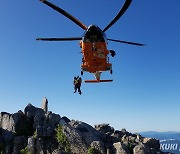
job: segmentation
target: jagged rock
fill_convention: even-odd
[[[143,141],[143,137],[139,134],[135,134],[136,136],[136,140],[134,140],[138,143],[142,143]]]
[[[124,134],[120,131],[119,130],[115,130],[113,134],[111,135],[114,137],[118,139],[119,141],[123,136]]]
[[[154,138],[144,138],[143,141],[144,144],[151,148],[156,149],[154,150],[159,150],[160,149],[160,145],[159,140],[158,140]]]
[[[125,134],[121,139],[121,140],[124,145],[128,145],[129,141],[129,137]]]
[[[37,138],[45,136],[43,134],[43,127],[40,125],[36,127]]]
[[[0,115],[0,119],[1,117],[0,122],[0,127],[5,130],[12,131],[13,131],[12,126],[12,122],[13,124],[11,114],[6,112],[1,112]]]
[[[104,152],[105,154],[105,150],[103,142],[97,141],[93,141],[90,146],[99,151],[103,154]]]
[[[48,115],[48,119],[49,123],[47,123],[51,126],[57,126],[55,125],[59,124],[60,120],[61,120],[61,116],[58,114],[52,113]]]
[[[25,106],[24,112],[28,118],[29,117],[31,119],[33,119],[37,113],[42,114],[44,114],[44,110],[43,109],[34,107],[33,105],[29,103],[26,107]]]
[[[97,124],[99,125],[95,125],[95,129],[103,133],[108,133],[112,134],[114,132],[114,128],[110,126],[108,125],[110,124]]]
[[[32,129],[30,128],[31,124],[27,117],[22,111],[18,111],[17,113],[12,114],[12,129],[14,130],[11,130],[17,134],[15,135],[20,135],[18,136],[24,135],[29,136],[27,135],[32,135]]]
[[[57,125],[58,124],[60,123],[61,116],[57,114],[51,113],[49,114],[48,115],[46,119],[45,118],[46,122],[44,122],[44,126],[43,129],[44,127],[43,132],[44,130],[43,135],[46,136],[52,136],[53,134],[53,132]]]
[[[47,127],[46,132],[47,134],[46,135],[47,137],[51,137],[53,133],[54,129],[51,127]]]
[[[59,144],[58,143],[56,139],[51,137],[52,138],[49,138],[45,140],[47,153],[51,153],[50,154],[55,150],[58,149]]]
[[[37,110],[36,111],[36,107],[35,107],[30,103],[25,107],[24,112],[25,113],[27,117],[32,118],[34,118],[35,115]]]
[[[72,121],[65,125],[64,126],[64,133],[68,139],[69,143],[70,141],[71,151],[73,151],[75,153],[87,154],[88,149],[90,145],[93,141],[98,141],[102,142],[100,136],[101,134],[91,126],[85,123],[78,121]]]
[[[48,101],[46,97],[45,97],[42,102],[42,104],[41,108],[46,112],[48,112]]]
[[[121,131],[124,135],[127,131],[125,128],[122,128]]]
[[[128,139],[130,143],[135,143],[136,141],[136,137],[132,136],[129,136],[129,139]]]
[[[70,121],[67,117],[63,116],[60,120],[59,124],[60,123],[62,125],[63,125],[70,122]]]
[[[133,154],[155,154],[153,153],[152,153],[149,147],[143,144],[138,144],[140,145],[135,146],[133,150]]]
[[[29,153],[34,154],[35,154],[35,140],[37,140],[33,137],[29,137],[31,138],[28,138],[28,147],[27,145]]]
[[[43,110],[41,109],[37,109],[36,107],[36,111],[39,110],[39,111],[35,113],[34,118],[33,128],[35,129],[39,126],[43,126],[45,117],[45,114]]]
[[[27,145],[27,138],[24,136],[18,136],[14,138],[13,146],[14,144],[13,149],[13,154],[19,154],[21,149],[24,149]]]
[[[131,136],[133,136],[133,134],[129,132],[124,128],[122,129],[121,130],[122,135]]]
[[[114,147],[116,152],[114,153],[119,154],[131,154],[125,145],[124,145],[120,142],[115,143],[113,145]]]
[[[64,128],[64,133],[66,136],[70,144],[71,151],[73,151],[75,153],[79,153],[86,154],[87,152],[88,147],[84,142],[84,140],[79,133],[81,133],[73,127],[69,125],[65,125]]]
[[[37,138],[36,141],[36,153],[40,154],[44,154],[46,150],[45,145],[45,140],[42,138]]]
[[[37,137],[41,137],[44,136],[44,137],[48,136],[52,136],[53,131],[55,128],[57,124],[59,124],[60,119],[61,119],[60,115],[52,113],[53,112],[48,112],[46,113],[43,109],[37,108],[30,104],[29,103],[27,107],[26,105],[25,112],[25,113],[31,120],[32,122],[33,120],[33,130],[36,130],[37,134]]]
[[[12,131],[4,130],[6,129],[1,129],[1,133],[2,137],[1,135],[3,141],[4,141],[5,144],[8,144],[13,141],[14,137],[14,133]]]
[[[59,122],[60,125],[65,125],[66,124],[65,120],[61,118]]]
[[[13,114],[5,113],[7,112],[2,112],[0,115],[0,126],[2,129],[2,135],[5,141],[9,142],[9,141],[13,140],[15,132],[17,136],[18,135],[31,135],[31,130],[28,128],[30,128],[30,124],[25,114],[22,114],[24,113],[20,111],[18,112]]]

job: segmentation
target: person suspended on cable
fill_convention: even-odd
[[[81,89],[82,78],[78,76],[76,77],[74,77],[74,93],[76,93],[78,89],[78,92],[80,95],[82,94]]]

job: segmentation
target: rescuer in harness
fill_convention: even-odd
[[[77,76],[78,77],[74,77],[74,91],[75,89],[74,93],[78,92],[77,91],[77,89],[80,95],[82,94],[80,87],[81,89],[81,85],[82,81],[81,77]]]

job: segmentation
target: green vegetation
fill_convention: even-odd
[[[25,148],[20,150],[20,154],[29,154],[27,145]]]
[[[63,128],[62,125],[59,124],[55,130],[56,132],[56,138],[59,144],[61,145],[63,149],[61,149],[67,151],[65,152],[70,152],[70,144],[67,138],[64,134],[63,132]]]
[[[88,150],[88,154],[100,154],[102,153],[98,150],[92,147],[91,146]]]
[[[33,136],[34,139],[37,139],[37,131],[38,130],[34,131]]]

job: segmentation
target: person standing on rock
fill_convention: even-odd
[[[78,92],[77,91],[77,89],[80,95],[82,94],[81,89],[81,85],[82,81],[81,77],[77,76],[78,77],[74,77],[74,91],[75,89],[74,93]]]

